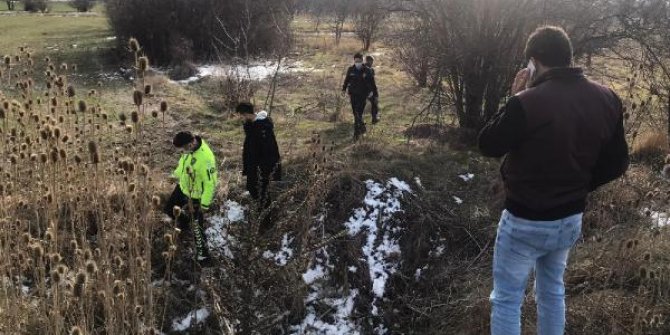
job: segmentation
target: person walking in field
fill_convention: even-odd
[[[215,156],[205,140],[186,131],[182,131],[175,135],[172,144],[182,152],[178,165],[172,175],[178,182],[164,209],[165,213],[177,221],[178,227],[183,231],[193,230],[196,247],[196,258],[199,264],[204,267],[211,266],[211,261],[204,232],[204,213],[209,210],[214,197],[218,179]]]
[[[565,328],[565,290],[563,278],[570,250],[581,235],[582,218],[588,193],[623,175],[628,168],[629,156],[624,130],[622,102],[612,90],[587,79],[581,69],[572,67],[573,51],[570,39],[562,28],[548,26],[539,28],[528,39],[525,54],[530,63],[528,67],[517,74],[512,89],[513,96],[482,130],[479,139],[479,148],[485,156],[496,157],[506,156],[501,167],[506,193],[505,207],[498,227],[493,260],[493,289],[491,295],[491,335],[520,335],[520,312],[530,272],[535,271],[535,297],[537,304],[537,335],[563,335]]]
[[[374,69],[374,57],[370,55],[365,56],[366,63],[365,61],[365,66],[370,70],[373,80],[375,83],[374,89],[372,97],[368,98],[370,102],[371,106],[372,125],[379,123],[379,96],[378,89],[376,85],[376,73]]]
[[[270,181],[280,181],[282,173],[281,164],[281,159],[274,131],[274,124],[267,112],[263,111],[256,114],[253,105],[249,103],[242,103],[237,106],[236,110],[244,120],[244,127],[245,137],[243,149],[243,175],[247,177],[246,188],[252,198],[258,202],[260,208],[264,210],[270,207],[271,201],[268,189]],[[261,229],[265,228],[270,224],[266,222]]]
[[[342,90],[342,94],[349,94],[354,116],[354,139],[356,140],[366,132],[366,126],[363,119],[363,115],[365,108],[367,99],[372,98],[377,90],[373,72],[363,64],[363,55],[359,53],[354,55],[354,65],[348,68],[346,74]]]

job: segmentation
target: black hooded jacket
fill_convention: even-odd
[[[254,122],[248,122],[244,124],[245,138],[243,150],[243,175],[255,177],[260,172],[260,177],[264,179],[270,177],[276,181],[281,180],[281,159],[274,131],[274,126],[272,120],[265,116],[262,111]]]

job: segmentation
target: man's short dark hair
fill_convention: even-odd
[[[374,57],[370,55],[369,55],[365,57],[365,60],[369,62],[371,61],[374,62]]]
[[[173,145],[178,148],[181,148],[188,144],[193,142],[194,138],[193,134],[187,131],[183,131],[176,134],[173,140]]]
[[[525,55],[527,59],[533,58],[537,60],[543,65],[549,67],[566,67],[571,66],[573,59],[573,51],[572,44],[569,37],[563,28],[552,26],[544,26],[535,30],[530,36],[526,44]]]
[[[357,53],[354,55],[354,59],[363,59],[363,55],[361,53]]]
[[[253,104],[246,102],[241,102],[236,108],[236,112],[240,114],[254,114],[254,108]]]

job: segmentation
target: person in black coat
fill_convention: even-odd
[[[254,106],[249,103],[242,103],[237,106],[237,112],[242,116],[245,121],[244,125],[245,137],[243,149],[243,174],[247,179],[246,187],[253,199],[258,201],[262,209],[268,208],[271,202],[268,193],[268,188],[270,181],[280,181],[282,172],[281,167],[281,159],[274,131],[274,125],[271,118],[268,117],[268,113],[264,111],[259,112],[258,114],[254,113]]]
[[[360,136],[366,132],[366,127],[363,119],[363,115],[367,99],[372,98],[377,90],[374,76],[370,69],[363,64],[363,55],[359,53],[354,55],[354,65],[348,68],[342,90],[342,94],[349,94],[355,121],[354,138],[356,141]]]
[[[370,55],[365,57],[366,63],[365,61],[365,66],[369,69],[371,73],[373,78],[373,82],[375,83],[374,89],[372,97],[368,98],[369,102],[370,100],[371,108],[372,124],[377,124],[379,121],[379,94],[378,89],[376,85],[376,76],[374,68],[374,57]]]

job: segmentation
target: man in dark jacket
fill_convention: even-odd
[[[520,310],[530,272],[535,270],[535,293],[537,304],[537,333],[543,335],[563,335],[565,326],[565,291],[563,277],[570,249],[581,235],[582,217],[589,192],[623,175],[627,169],[629,160],[623,125],[623,109],[621,101],[612,90],[587,79],[581,69],[572,67],[573,54],[571,42],[563,29],[555,27],[542,27],[535,31],[528,40],[525,53],[530,62],[528,67],[517,74],[512,90],[513,95],[501,110],[481,131],[479,145],[481,152],[488,157],[506,157],[501,167],[506,193],[505,209],[500,222],[494,251],[491,331],[493,335],[520,335]]]
[[[371,107],[372,124],[377,124],[379,121],[379,95],[377,86],[375,85],[372,97],[368,99],[370,101]],[[376,73],[374,69],[374,57],[369,55],[365,56],[366,63],[365,61],[365,66],[370,70],[373,80],[376,84]]]
[[[262,208],[267,208],[271,203],[268,193],[268,187],[271,180],[277,181],[281,180],[281,159],[274,131],[274,125],[267,112],[263,111],[259,112],[258,114],[254,113],[254,106],[249,103],[242,103],[237,106],[237,111],[245,120],[244,126],[245,136],[243,151],[243,175],[247,177],[247,182],[246,187],[253,199],[258,201]]]
[[[358,53],[354,55],[354,65],[348,68],[345,78],[342,90],[343,94],[349,93],[355,122],[354,137],[357,140],[360,136],[366,132],[366,127],[363,119],[363,115],[367,99],[372,97],[377,90],[373,74],[370,69],[364,66],[362,54]]]

